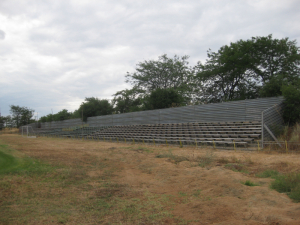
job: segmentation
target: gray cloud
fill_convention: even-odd
[[[204,1],[188,0],[184,2],[177,0],[171,1],[147,0],[135,1],[129,0],[119,1],[115,0],[107,1],[44,1],[31,0],[22,2],[13,0],[1,0],[0,5],[0,21],[6,34],[5,41],[0,42],[0,69],[1,73],[0,86],[0,105],[3,115],[9,114],[9,105],[14,104],[31,107],[38,111],[40,116],[51,112],[51,108],[56,112],[65,108],[71,111],[75,110],[86,97],[112,98],[114,92],[130,87],[125,82],[126,71],[133,72],[137,63],[144,60],[155,59],[160,55],[165,53],[171,57],[175,54],[180,55],[189,55],[192,66],[199,60],[206,61],[206,51],[210,48],[215,52],[222,46],[241,39],[248,39],[254,36],[265,36],[272,33],[275,38],[288,37],[292,40],[299,39],[300,35],[297,22],[300,18],[298,11],[300,1],[294,0],[279,1],[274,0],[224,1],[220,0]]]
[[[5,38],[5,32],[1,30],[0,31],[0,40],[4,40]]]

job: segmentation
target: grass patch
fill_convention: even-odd
[[[145,152],[146,153],[153,153],[153,150],[149,150],[149,149],[145,147],[139,146],[140,147],[133,149],[136,151],[141,153]]]
[[[244,182],[241,183],[247,186],[259,186],[259,185],[255,183],[250,181],[251,180],[247,180]]]
[[[190,161],[187,157],[174,155],[170,149],[168,152],[161,154],[157,155],[156,158],[169,158],[171,161],[172,162],[176,164],[183,161]]]
[[[279,175],[274,179],[276,180],[271,183],[270,187],[281,193],[287,193],[288,196],[296,202],[300,202],[300,173],[291,173],[289,174],[283,175]]]
[[[205,167],[209,165],[213,162],[215,157],[212,151],[207,151],[205,156],[202,156],[197,158],[199,163],[200,168],[201,167]]]
[[[265,178],[271,178],[275,179],[277,176],[278,178],[279,172],[275,170],[266,170],[260,173],[256,174],[256,177]]]
[[[53,167],[44,163],[40,162],[39,160],[35,160],[29,157],[27,157],[21,158],[13,156],[13,150],[9,149],[7,145],[0,145],[0,175],[9,174],[30,175],[45,173],[49,172],[49,171],[53,170]],[[7,153],[10,152],[12,153]]]
[[[228,163],[230,164],[226,164],[225,167],[226,168],[231,169],[232,171],[245,173],[249,173],[246,169],[244,164],[238,163]]]
[[[0,173],[2,173],[6,171],[8,171],[12,168],[17,166],[18,164],[18,162],[16,158],[11,155],[5,153],[1,151],[4,147],[5,148],[7,147],[3,145],[0,145]]]

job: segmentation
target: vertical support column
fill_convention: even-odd
[[[264,146],[264,111],[262,111],[261,122],[261,147],[263,150]]]
[[[159,108],[159,125],[161,122],[161,117],[160,119],[161,115],[161,110]]]

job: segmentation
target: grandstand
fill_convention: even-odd
[[[255,144],[263,145],[264,141],[276,139],[276,135],[283,125],[283,121],[281,116],[283,107],[283,97],[273,97],[271,98],[265,98],[210,104],[198,105],[137,112],[93,117],[89,117],[84,124],[80,119],[76,119],[46,123],[41,123],[41,128],[37,128],[35,124],[29,124],[38,135],[47,136],[56,136],[72,138],[81,138],[99,140],[130,141],[138,142],[159,143],[173,144],[177,143],[184,144],[207,145],[218,146],[235,146],[248,147]]]

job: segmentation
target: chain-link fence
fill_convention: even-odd
[[[276,141],[279,146],[283,145],[278,141],[276,137],[282,133],[284,126],[284,122],[282,116],[284,104],[281,102],[263,111],[262,112],[262,117],[261,121],[262,127],[262,147],[264,147],[264,143],[268,143],[271,141]]]

